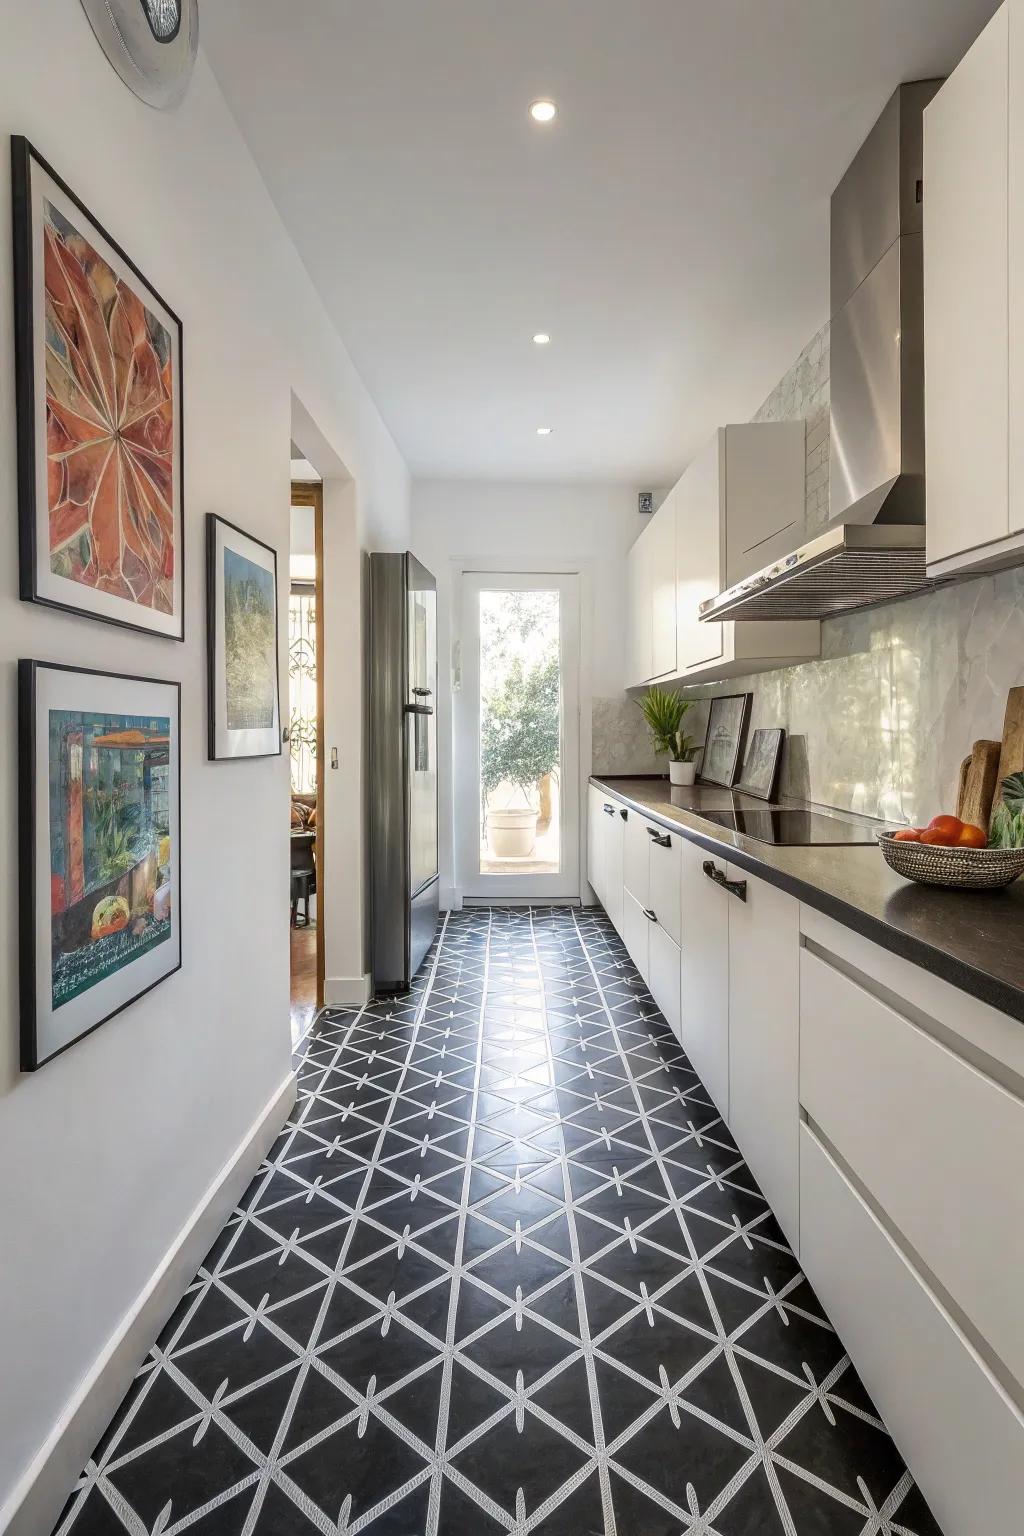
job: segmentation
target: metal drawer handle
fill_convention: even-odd
[[[628,820],[628,811],[624,808],[619,810],[619,814],[621,818],[624,822]]]
[[[705,876],[731,894],[745,902],[747,898],[747,880],[730,881],[722,871],[710,860],[705,860],[702,864],[702,870]]]
[[[407,703],[404,707],[405,713],[413,715],[428,716],[432,716],[434,713],[433,707],[428,705]]]
[[[647,832],[654,845],[663,848],[671,848],[672,844],[671,837],[666,834],[659,834],[655,828],[648,827]]]
[[[612,805],[605,803],[602,808],[605,814],[610,816],[614,816],[614,809]]]
[[[428,688],[416,686],[411,689],[411,691],[414,696],[426,698],[432,696],[432,690]]]
[[[656,914],[652,909],[642,909],[643,914],[648,921],[655,923],[658,921]]]

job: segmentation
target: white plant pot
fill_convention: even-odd
[[[489,810],[487,815],[488,841],[492,855],[496,858],[526,858],[532,853],[535,845],[538,811],[530,808],[514,808],[516,809]]]
[[[670,761],[669,766],[670,781],[672,785],[683,786],[689,786],[694,784],[696,766],[694,761],[688,762]]]

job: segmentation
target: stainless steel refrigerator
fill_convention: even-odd
[[[369,843],[371,867],[371,966],[375,993],[405,990],[424,959],[438,924],[436,679],[436,585],[433,575],[410,553],[371,553],[369,560],[368,712],[369,718]]]

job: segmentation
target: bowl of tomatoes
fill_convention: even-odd
[[[966,890],[995,889],[1009,885],[1024,872],[1024,848],[990,847],[985,829],[950,815],[938,815],[924,828],[906,828],[878,834],[878,842],[886,863],[901,877],[927,884]]]

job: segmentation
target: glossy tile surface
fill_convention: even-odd
[[[410,997],[322,1018],[299,1063],[299,1097],[293,1117],[205,1262],[90,1461],[57,1529],[72,1536],[332,1533],[585,1536],[776,1536],[933,1536],[937,1529],[727,1132],[603,914],[495,909],[452,914]]]

